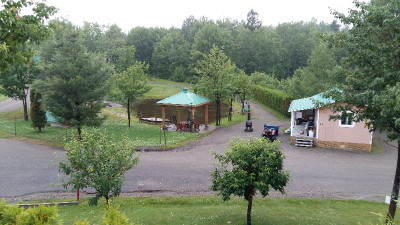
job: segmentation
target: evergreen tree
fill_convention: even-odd
[[[67,122],[73,126],[76,126],[78,131],[78,138],[80,137],[81,129],[84,125],[95,126],[100,125],[103,119],[99,117],[100,110],[106,105],[101,102],[107,92],[107,81],[112,71],[111,65],[107,64],[104,56],[93,53],[88,53],[83,44],[83,39],[79,29],[67,23],[59,30],[55,30],[55,37],[53,41],[53,48],[46,48],[53,52],[53,55],[45,62],[43,78],[36,83],[43,96],[44,103],[51,113],[63,123]]]
[[[44,128],[47,122],[46,113],[43,109],[41,105],[41,101],[42,97],[40,93],[33,89],[31,89],[30,94],[31,109],[30,113],[32,125],[33,128],[38,128],[39,132],[42,132],[42,128]]]

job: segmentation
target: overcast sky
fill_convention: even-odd
[[[330,8],[347,14],[349,8],[355,8],[351,0],[243,0],[239,1],[235,0],[198,0],[194,1],[190,0],[135,0],[47,0],[47,4],[57,7],[59,10],[56,16],[65,18],[77,25],[82,25],[83,21],[92,22],[96,22],[102,25],[110,25],[115,24],[119,26],[123,31],[127,32],[132,28],[137,26],[152,27],[163,27],[167,28],[174,27],[180,28],[184,20],[191,15],[197,19],[203,16],[214,20],[226,18],[239,21],[246,20],[247,13],[252,9],[259,13],[259,18],[263,23],[263,25],[276,25],[283,22],[306,21],[310,21],[313,17],[320,21],[330,22],[334,19],[331,13]]]

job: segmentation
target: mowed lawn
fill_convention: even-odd
[[[127,137],[131,145],[137,147],[155,147],[172,148],[183,145],[210,134],[211,133],[196,133],[169,131],[165,131],[165,139],[163,130],[161,133],[161,145],[160,142],[160,126],[143,123],[139,123],[138,117],[131,117],[131,127],[128,127],[128,119],[120,116],[127,113],[123,108],[109,108],[103,110],[102,114],[108,117],[99,128],[101,130],[105,132],[117,142]],[[76,127],[60,128],[46,126],[40,134],[38,130],[31,127],[31,121],[23,121],[23,109],[15,111],[0,114],[0,138],[16,138],[40,143],[44,142],[61,147],[66,143],[66,138],[73,138],[77,133]],[[231,122],[226,118],[222,119],[221,126],[223,127],[232,125],[246,120],[246,116],[235,113]],[[93,129],[92,127],[85,127],[81,130],[86,130]],[[15,131],[17,135],[15,137]],[[15,124],[16,117],[16,125]]]
[[[124,213],[128,217],[130,221],[136,224],[202,224],[206,225],[235,224],[246,225],[247,202],[241,198],[233,198],[229,201],[223,202],[220,197],[206,196],[174,197],[119,197],[112,201],[112,206],[120,205],[119,211]],[[253,201],[252,220],[252,224],[257,225],[277,225],[302,224],[307,225],[318,224],[380,224],[379,220],[384,221],[384,216],[387,209],[387,205],[383,203],[372,202],[357,200],[325,200],[303,199],[277,198],[257,198]],[[98,206],[88,206],[87,199],[78,206],[63,206],[58,208],[60,216],[63,220],[64,224],[72,224],[77,220],[87,219],[92,224],[98,223],[101,219],[105,209],[105,202],[101,200]]]

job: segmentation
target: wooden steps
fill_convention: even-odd
[[[313,139],[296,139],[295,146],[302,147],[307,147],[312,148],[313,146]]]

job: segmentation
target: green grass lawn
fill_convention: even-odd
[[[159,99],[168,97],[176,94],[183,91],[181,90],[185,87],[186,87],[190,90],[188,91],[193,91],[190,84],[181,82],[177,82],[156,78],[151,78],[151,81],[149,81],[149,85],[153,88],[143,96],[146,98],[150,98]]]
[[[220,197],[205,196],[173,197],[163,196],[165,197],[118,197],[113,200],[111,204],[120,206],[119,210],[127,216],[132,223],[139,224],[202,224],[209,225],[214,224],[218,225],[223,224],[246,224],[247,202],[240,198],[233,198],[229,201],[223,202]],[[379,219],[383,219],[378,214],[384,215],[387,209],[387,205],[383,203],[371,202],[359,200],[324,200],[302,199],[278,198],[257,198],[253,201],[252,220],[252,224],[256,225],[281,224],[279,225],[300,224],[310,225],[315,224],[379,224]],[[104,213],[105,205],[104,200],[100,201],[98,206],[88,206],[87,199],[77,206],[63,206],[58,208],[59,214],[65,224],[73,224],[73,221],[87,219],[92,223],[98,223]]]
[[[114,137],[116,141],[122,140],[123,136],[127,136],[133,146],[146,146],[155,147],[160,146],[160,129],[159,125],[152,125],[143,123],[139,123],[137,118],[132,118],[131,128],[128,127],[128,119],[118,117],[117,114],[121,114],[125,111],[120,108],[118,109],[107,109],[103,110],[103,114],[107,115],[108,119],[104,121],[100,128],[100,130],[107,132],[110,136]],[[21,109],[16,111],[0,114],[0,137],[5,138],[14,138],[15,127],[14,122],[14,114],[17,118],[16,124],[17,130],[17,136],[19,139],[30,138],[40,141],[51,143],[57,146],[62,146],[65,144],[66,132],[65,128],[58,128],[46,126],[41,133],[31,127],[31,121],[24,121],[22,117],[23,113]],[[204,134],[184,132],[180,132],[166,131],[166,147],[170,148],[182,145],[209,134]],[[67,132],[68,134],[68,138],[72,138],[77,133],[76,128],[72,127],[69,127]],[[164,146],[164,132],[162,132],[162,146]],[[85,127],[82,129],[92,129],[91,127]]]
[[[0,102],[6,100],[8,97],[1,94],[0,95]]]

